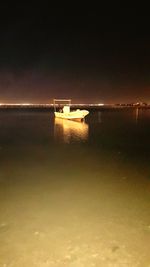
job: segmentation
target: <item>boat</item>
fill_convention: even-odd
[[[70,108],[71,104],[71,100],[69,99],[54,99],[54,113],[56,118],[66,119],[69,120],[82,121],[85,117],[86,116],[89,114],[89,111],[85,110],[75,109],[77,110],[71,111]],[[61,102],[65,102],[65,105],[59,103]],[[56,108],[59,108],[59,111],[56,110]]]

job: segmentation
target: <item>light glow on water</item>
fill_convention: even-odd
[[[54,135],[55,139],[59,141],[59,140],[63,140],[63,142],[68,143],[69,143],[74,140],[75,141],[84,141],[88,140],[88,136],[89,128],[88,124],[84,122],[78,122],[70,120],[61,119],[59,118],[55,118],[54,127]]]

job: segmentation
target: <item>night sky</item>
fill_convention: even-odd
[[[61,7],[53,8],[47,5],[24,5],[20,2],[20,6],[1,5],[0,9],[1,13],[0,20],[0,102],[15,103],[21,103],[25,102],[34,103],[48,103],[52,102],[53,98],[71,98],[73,103],[120,103],[129,103],[139,101],[150,103],[150,29],[149,16],[143,12],[134,8],[116,7],[99,7],[89,6],[83,7],[79,6]]]

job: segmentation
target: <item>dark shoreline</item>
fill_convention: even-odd
[[[71,109],[79,109],[96,110],[119,110],[142,109],[150,109],[150,105],[144,106],[139,106],[119,105],[105,105],[101,106],[97,105],[73,105],[72,104]],[[49,111],[47,110],[53,111],[54,109],[55,108],[51,105],[38,105],[34,104],[36,105],[1,105],[0,107],[0,111],[21,110],[26,111],[30,110],[43,111]]]

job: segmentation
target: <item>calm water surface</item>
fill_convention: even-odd
[[[94,266],[101,267],[150,267],[150,140],[150,110],[121,110],[117,111],[103,111],[91,112],[84,123],[54,119],[52,112],[20,111],[0,111],[0,267],[90,267]]]

